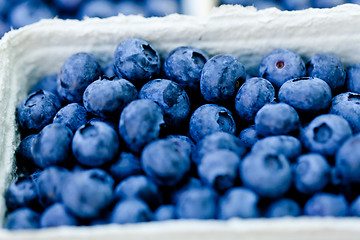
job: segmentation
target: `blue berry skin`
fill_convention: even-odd
[[[272,51],[263,57],[259,65],[259,76],[268,80],[277,88],[280,88],[282,84],[291,79],[297,78],[304,77],[306,73],[305,64],[299,55],[291,50],[282,48],[280,49],[276,49]]]
[[[244,84],[240,88],[235,99],[235,107],[236,111],[240,118],[246,121],[251,122],[255,120],[255,116],[259,109],[265,105],[265,104],[273,102],[275,99],[275,90],[271,83],[267,79],[260,78],[254,77],[256,78],[251,78],[246,80]]]
[[[309,8],[311,8],[311,1],[313,0],[282,0],[282,3],[287,10],[301,10]]]
[[[344,0],[335,0],[331,1],[323,0],[313,0],[313,7],[318,8],[330,8],[334,7],[338,5],[344,4],[347,2]]]
[[[259,210],[258,206],[259,196],[251,190],[243,187],[237,187],[229,190],[221,197],[219,201],[218,218],[224,220],[237,217],[240,218],[255,218],[260,216]]]
[[[211,153],[215,151],[224,149],[225,150],[229,150],[233,152],[240,157],[242,157],[246,154],[247,150],[246,148],[237,137],[225,132],[218,132],[205,136],[196,146],[191,156],[193,162],[197,165],[199,165],[201,161],[205,154]]]
[[[132,0],[123,0],[121,1],[116,3],[116,11],[124,15],[141,15],[145,16],[145,9],[143,9],[141,5],[138,4]]]
[[[103,211],[111,205],[113,201],[113,196],[114,180],[104,171],[100,169],[92,169],[90,170],[73,172],[72,174],[67,177],[61,189],[61,194],[62,200],[66,208],[74,215],[82,219],[90,219],[101,215]]]
[[[38,196],[38,194],[36,190],[36,186],[35,182],[31,179],[20,179],[16,181],[11,183],[10,183],[9,187],[5,193],[5,200],[7,208],[9,211],[13,211],[20,208],[25,207],[33,208],[37,206]]]
[[[47,208],[42,214],[40,218],[40,227],[43,228],[53,227],[66,226],[74,226],[78,225],[78,220],[67,210],[63,204],[59,203],[55,203],[55,204]]]
[[[353,133],[359,133],[360,131],[360,93],[347,92],[338,95],[333,98],[331,107],[329,111],[329,113],[338,115],[342,117],[347,120],[350,125],[352,129]]]
[[[200,179],[193,177],[191,177],[187,179],[187,181],[182,185],[178,185],[179,188],[176,188],[174,192],[172,193],[171,198],[171,203],[176,205],[180,195],[184,192],[190,189],[195,188],[199,188],[204,187],[204,186],[200,180]]]
[[[159,206],[161,201],[160,197],[159,190],[156,184],[154,183],[148,178],[145,176],[140,175],[136,176],[131,176],[125,179],[118,184],[115,189],[114,194],[115,198],[119,201],[122,201],[126,199],[138,199],[144,201],[151,209],[155,209]]]
[[[112,213],[111,220],[112,223],[123,224],[133,223],[146,222],[150,221],[153,219],[153,215],[151,211],[147,205],[143,202],[139,200],[134,199],[130,199],[128,200],[122,201],[117,204],[114,209]]]
[[[58,123],[64,125],[70,129],[73,133],[81,126],[85,124],[87,121],[88,115],[86,110],[84,107],[77,103],[72,103],[65,106],[58,111],[54,117],[53,122],[54,123]]]
[[[291,199],[281,199],[272,203],[268,208],[265,214],[266,217],[271,218],[291,217],[298,217],[301,213],[301,209],[297,202]]]
[[[201,106],[195,110],[190,119],[189,128],[189,132],[192,139],[197,143],[207,135],[217,132],[226,132],[231,134],[235,134],[236,129],[236,125],[231,112],[224,107],[218,105],[212,104],[206,104]]]
[[[143,83],[148,81],[152,79],[158,75],[160,71],[160,58],[158,52],[147,42],[141,39],[131,38],[126,40],[125,40],[118,45],[114,53],[114,71],[117,77],[126,79],[132,82],[136,85],[139,83]]]
[[[192,152],[193,152],[195,148],[195,144],[194,143],[189,137],[182,135],[171,135],[167,136],[167,139],[183,149],[186,153],[189,157],[190,156]]]
[[[186,177],[190,170],[191,161],[189,155],[180,145],[174,144],[172,140],[166,139],[158,140],[152,142],[145,147],[141,155],[141,160],[143,169],[147,176],[153,181],[157,184],[161,186],[173,186],[179,183]]]
[[[206,62],[201,73],[200,83],[200,87],[201,93],[206,101],[214,103],[219,103],[227,101],[234,98],[236,93],[239,88],[244,82],[246,78],[246,71],[244,66],[234,57],[230,55],[217,55],[212,58]]]
[[[208,59],[208,57],[205,53],[198,49],[191,47],[186,46],[182,47],[179,47],[171,51],[166,58],[164,64],[164,70],[166,75],[169,79],[178,83],[184,88],[190,90],[195,90],[195,91],[200,89],[200,82],[201,72],[204,66]]]
[[[317,78],[309,77],[294,79],[286,82],[282,85],[279,91],[278,97],[281,102],[285,102],[293,107],[300,113],[311,113],[323,111],[328,109],[331,103],[332,96],[331,89],[327,83],[323,80]]]
[[[140,175],[142,172],[141,163],[139,157],[131,153],[126,152],[122,152],[114,163],[110,166],[109,171],[111,175],[117,183],[124,179],[133,175]]]
[[[115,79],[113,80],[101,79],[93,82],[86,88],[84,92],[83,99],[84,106],[86,110],[96,116],[104,118],[108,118],[119,119],[120,114],[124,107],[129,103],[137,98],[138,94],[136,88],[133,84],[128,81],[124,79]]]
[[[78,162],[86,166],[93,167],[98,167],[110,162],[115,159],[119,151],[120,141],[118,135],[114,129],[107,124],[99,121],[94,121],[84,125],[77,130],[74,136],[72,143],[72,150],[74,155]]]
[[[32,154],[34,158],[34,161],[39,167],[44,168],[51,166],[61,165],[63,166],[67,164],[71,155],[71,145],[73,137],[73,133],[69,128],[58,123],[52,123],[43,128],[34,141],[32,149]]]
[[[146,16],[151,17],[155,17],[153,16],[159,17],[163,17],[167,15],[179,12],[179,1],[177,0],[145,0],[144,9],[145,7],[146,13],[147,11]]]
[[[335,167],[339,174],[341,180],[343,184],[349,184],[353,182],[360,183],[360,134],[357,134],[345,141],[342,145],[338,150],[336,154],[335,160]]]
[[[327,161],[326,158],[319,154],[315,153],[308,153],[298,157],[297,162],[295,166],[294,173],[294,180],[296,189],[300,192],[306,194],[312,194],[321,191],[330,181],[331,174],[331,170],[330,166]]]
[[[119,127],[119,133],[126,145],[132,152],[139,153],[146,144],[158,138],[160,133],[161,127],[164,123],[164,119],[163,114],[161,108],[157,104],[150,100],[146,99],[142,99],[138,100],[135,100],[126,106],[120,116]]]
[[[98,79],[101,75],[101,69],[99,64],[94,56],[90,54],[86,53],[76,53],[68,58],[63,65],[58,76],[57,83],[57,90],[62,99],[68,102],[74,102],[81,103],[84,91],[89,84]]]
[[[16,113],[18,122],[21,129],[25,132],[36,133],[40,131],[44,127],[51,122],[56,113],[60,109],[61,105],[60,101],[58,97],[52,93],[43,90],[39,90],[39,91],[31,93],[25,100],[18,105]]]
[[[49,206],[57,202],[61,202],[61,191],[63,184],[66,180],[67,176],[69,176],[69,171],[63,168],[55,167],[50,167],[43,170],[40,174],[36,182],[36,187],[39,197],[39,202],[44,206]]]
[[[346,73],[340,59],[336,56],[330,53],[318,53],[310,58],[306,65],[307,71],[307,76],[318,78],[324,80],[330,87],[334,91],[338,90],[343,87],[345,83]]]
[[[284,155],[285,155],[285,157],[291,161],[295,161],[298,156],[302,153],[302,145],[300,141],[296,138],[292,136],[283,135],[280,135],[276,136],[271,136],[261,139],[254,144],[251,150],[253,152],[257,152],[265,150],[268,151],[273,150]]]
[[[33,86],[29,92],[29,93],[36,92],[40,90],[47,91],[52,93],[56,95],[58,95],[57,88],[57,74],[52,74],[54,75],[49,75],[42,78]]]
[[[360,64],[357,64],[353,65],[348,68],[347,67],[346,78],[347,89],[349,92],[360,93]]]
[[[260,138],[260,137],[257,133],[255,126],[256,125],[253,125],[249,127],[242,130],[239,135],[240,142],[247,148],[251,148]]]
[[[240,159],[238,155],[231,151],[227,150],[218,150],[205,155],[198,166],[198,173],[200,178],[205,185],[214,189],[219,192],[223,192],[234,186],[235,182],[238,178],[238,170],[240,163]]]
[[[67,11],[71,12],[72,11],[76,11],[80,6],[82,2],[85,2],[85,0],[55,0],[53,1],[57,8]]]
[[[139,98],[152,100],[160,106],[164,113],[164,117],[165,121],[168,126],[176,127],[180,126],[187,120],[190,113],[190,101],[188,96],[184,89],[178,84],[172,81],[164,79],[157,79],[149,82],[144,85],[141,89],[139,93]]]
[[[360,196],[359,196],[351,203],[349,213],[350,216],[360,217]]]
[[[84,1],[79,10],[77,15],[79,20],[86,16],[91,18],[96,17],[101,18],[105,18],[113,16],[117,14],[114,4],[112,1],[92,0],[88,1]]]
[[[292,175],[290,165],[288,160],[285,155],[279,152],[273,150],[252,152],[245,156],[240,166],[240,177],[242,181],[244,186],[249,188],[258,194],[262,197],[275,198],[281,197],[290,188],[292,181]]]
[[[55,17],[55,13],[53,11],[40,1],[23,1],[9,9],[8,16],[8,20],[11,26],[16,29],[24,26],[27,25],[37,22],[42,19],[47,19]]]
[[[337,195],[326,193],[317,193],[311,198],[307,201],[304,208],[304,212],[306,216],[317,217],[325,217],[329,216],[336,217],[344,217],[348,215],[348,205],[343,195]]]
[[[285,103],[278,103],[274,104],[267,104],[262,107],[257,113],[255,117],[255,127],[258,134],[263,136],[276,135],[284,135],[293,133],[299,130],[300,125],[300,121],[299,116],[295,109],[289,105]]]
[[[155,210],[153,217],[155,218],[152,220],[157,221],[165,221],[169,220],[176,219],[176,209],[174,205],[161,205],[160,207]]]
[[[5,227],[10,230],[18,230],[31,229],[35,229],[39,228],[39,221],[40,217],[39,214],[28,208],[21,208],[13,212],[8,215],[7,220],[5,224]]]
[[[180,219],[212,219],[216,218],[217,212],[217,208],[218,196],[215,191],[210,188],[204,187],[197,188],[191,188],[183,192],[179,195],[178,200],[176,204],[176,217]]]
[[[103,65],[102,64],[103,78],[107,78],[112,79],[110,78],[115,78],[115,73],[113,67],[113,61],[111,61],[107,63]]]
[[[301,135],[302,142],[306,148],[313,152],[317,152],[326,156],[334,156],[338,149],[346,140],[352,136],[352,131],[348,122],[343,118],[339,116],[332,114],[324,114],[317,117],[311,121],[309,125],[304,128]]]

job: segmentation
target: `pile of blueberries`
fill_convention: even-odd
[[[11,183],[5,195],[8,214],[5,227],[11,229],[45,228],[66,225],[96,225],[110,223],[119,224],[176,219],[217,219],[298,216],[360,216],[360,64],[345,69],[339,58],[331,53],[318,53],[311,57],[306,64],[298,54],[288,49],[277,49],[264,56],[259,65],[258,76],[249,76],[241,62],[231,55],[218,55],[210,58],[201,50],[188,46],[179,47],[168,53],[162,65],[159,53],[147,42],[140,39],[127,39],[119,44],[110,63],[100,64],[92,54],[78,52],[67,59],[58,74],[45,77],[32,88],[27,98],[18,105],[16,113],[22,140],[16,152],[17,166],[17,180]]]
[[[180,0],[10,0],[0,0],[0,37],[12,27],[16,29],[43,19],[58,17],[64,19],[81,19],[85,16],[92,17],[97,17],[104,18],[117,15],[120,13],[127,15],[132,14],[140,14],[147,17],[154,16],[164,16],[172,13],[181,12]]]

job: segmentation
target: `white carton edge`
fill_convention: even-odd
[[[16,130],[15,113],[16,105],[24,98],[29,87],[41,76],[57,72],[65,59],[74,53],[84,51],[94,53],[101,62],[109,61],[116,46],[121,41],[130,37],[138,37],[149,41],[163,56],[175,47],[189,45],[200,48],[212,56],[221,53],[233,54],[251,71],[255,71],[262,56],[275,48],[286,47],[297,52],[306,59],[319,52],[331,52],[339,56],[346,66],[360,62],[360,6],[348,4],[331,9],[311,9],[295,12],[282,12],[274,8],[261,11],[250,8],[224,6],[214,10],[208,17],[193,17],[174,14],[164,18],[154,18],[146,19],[140,16],[120,16],[107,19],[87,19],[83,21],[69,20],[44,20],[40,22],[6,34],[0,42],[0,192],[2,194],[13,175],[14,167],[14,152],[19,142],[19,137]],[[121,226],[113,225],[106,226],[50,229],[38,231],[27,231],[15,233],[0,229],[0,239],[173,239],[302,239],[306,238],[317,239],[359,239],[360,219],[351,218],[338,219],[328,218],[320,219],[300,218],[272,220],[265,219],[220,221],[203,221],[187,220]],[[3,193],[0,197],[0,224],[2,224],[5,211]]]

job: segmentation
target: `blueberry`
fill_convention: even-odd
[[[139,199],[143,201],[152,209],[156,209],[160,204],[160,197],[158,188],[156,184],[155,184],[148,178],[145,176],[140,175],[136,176],[131,176],[125,179],[119,183],[115,189],[114,194],[117,200],[122,201],[128,199]]]
[[[260,151],[252,152],[245,156],[240,166],[240,177],[242,181],[244,186],[249,188],[254,191],[262,197],[276,198],[281,196],[288,191],[291,185],[292,181],[292,175],[290,165],[288,160],[285,155],[278,151],[274,150],[264,150]]]
[[[82,19],[85,16],[90,17],[94,17],[105,18],[113,16],[117,14],[115,7],[112,1],[95,0],[91,0],[89,1],[85,1],[81,6],[81,7],[78,12],[78,19]]]
[[[153,101],[157,103],[162,109],[164,113],[164,118],[167,125],[177,127],[181,126],[187,119],[189,115],[190,111],[190,103],[189,98],[187,94],[183,88],[178,84],[172,81],[164,79],[157,79],[149,82],[142,87],[139,93],[139,97],[143,99],[148,99]]]
[[[29,93],[36,92],[40,90],[42,90],[50,92],[56,95],[58,95],[57,88],[57,74],[52,74],[54,75],[48,75],[42,78],[33,86],[29,92]]]
[[[141,155],[141,160],[143,168],[148,177],[158,185],[167,186],[173,186],[179,183],[187,175],[190,170],[190,158],[187,152],[182,149],[179,145],[175,144],[169,139],[165,139],[161,140],[157,140],[152,142],[145,147]]]
[[[177,0],[145,0],[144,7],[148,13],[145,15],[150,16],[163,17],[170,14],[179,12],[179,1]]]
[[[78,221],[74,216],[70,214],[63,204],[59,203],[55,203],[55,204],[47,208],[42,214],[40,218],[40,227],[43,228],[53,227],[66,226],[74,226],[78,225]]]
[[[23,1],[18,4],[10,9],[8,13],[8,20],[10,24],[13,28],[19,28],[36,22],[42,19],[54,18],[55,14],[50,8],[49,8],[40,1]]]
[[[118,119],[123,108],[129,103],[137,98],[138,93],[134,85],[128,81],[124,79],[116,79],[112,80],[102,79],[92,82],[85,90],[83,96],[83,100],[84,106],[86,110],[96,116],[104,118],[109,118]]]
[[[80,218],[87,219],[94,218],[100,215],[113,201],[113,193],[114,181],[105,171],[98,169],[90,169],[92,170],[74,172],[68,176],[62,187],[61,192],[62,201],[67,209],[74,215]]]
[[[115,75],[114,69],[113,66],[113,61],[109,61],[111,62],[108,62],[102,65],[103,77],[104,78],[106,79],[107,78],[109,79],[116,78]]]
[[[21,208],[25,207],[34,208],[37,206],[38,196],[35,183],[32,179],[26,178],[21,178],[23,179],[18,179],[17,181],[10,183],[9,187],[5,193],[5,197],[6,205],[9,211],[12,211]]]
[[[126,152],[122,152],[119,156],[117,160],[111,165],[109,171],[112,176],[114,180],[118,182],[132,175],[138,175],[142,173],[141,163],[139,157],[131,153]]]
[[[7,32],[11,30],[10,27],[5,21],[1,20],[0,21],[0,37],[1,39],[3,35]],[[3,8],[2,9],[0,5],[1,10],[0,8],[0,13],[1,11]]]
[[[186,153],[189,157],[195,148],[195,145],[193,141],[188,137],[183,135],[169,135],[167,138],[167,139],[183,149]]]
[[[133,101],[125,107],[123,111],[120,116],[119,129],[119,133],[121,137],[124,141],[129,149],[134,152],[139,153],[146,144],[158,138],[160,133],[161,127],[164,123],[162,110],[157,104],[150,100],[143,99]]]
[[[45,169],[40,173],[40,174],[36,182],[36,187],[39,197],[39,202],[44,206],[49,206],[53,204],[53,203],[60,202],[61,200],[61,189],[66,179],[69,174],[69,171],[63,168],[55,167],[50,167]]]
[[[18,105],[16,113],[17,115],[17,120],[21,129],[26,132],[30,132],[31,133],[40,131],[44,127],[51,122],[56,113],[61,107],[60,101],[57,96],[52,93],[43,90],[39,90],[39,91],[31,93],[27,98]]]
[[[110,162],[115,159],[118,153],[120,144],[118,135],[114,129],[107,124],[99,121],[94,121],[84,125],[77,130],[74,136],[72,143],[72,150],[74,155],[78,162],[86,166],[94,167],[98,167]]]
[[[295,109],[289,105],[285,103],[277,103],[275,104],[267,104],[262,107],[257,113],[255,117],[255,127],[258,134],[263,136],[276,135],[283,135],[290,134],[295,132],[299,129],[300,125],[300,120],[298,115]]]
[[[157,221],[164,221],[171,220],[176,218],[176,209],[174,205],[161,205],[160,207],[155,210],[153,217],[155,218],[152,220]]]
[[[309,8],[311,8],[311,1],[313,0],[282,0],[282,3],[287,10],[301,10]]]
[[[290,80],[284,83],[281,87],[279,91],[278,97],[281,102],[285,102],[293,107],[299,112],[307,113],[311,113],[323,111],[328,109],[331,103],[332,94],[329,85],[324,81],[320,79],[312,77],[304,77],[306,78],[301,78]]]
[[[302,134],[302,141],[305,147],[311,151],[316,152],[322,154],[326,156],[333,156],[341,145],[345,141],[352,136],[352,131],[347,121],[343,118],[339,116],[332,114],[324,114],[319,116],[312,120],[308,126],[303,129]]]
[[[65,106],[58,111],[54,117],[53,122],[54,123],[58,123],[64,125],[70,129],[73,133],[81,126],[85,124],[87,121],[88,115],[86,110],[84,107],[77,103],[72,103]]]
[[[39,214],[28,208],[21,208],[9,214],[6,222],[5,227],[10,230],[32,229],[36,229],[39,228],[39,221],[40,217]]]
[[[342,117],[347,120],[350,125],[352,129],[353,133],[359,133],[360,131],[360,94],[358,93],[347,92],[338,95],[333,98],[331,107],[329,113],[338,115]]]
[[[218,105],[212,104],[205,104],[196,109],[194,113],[192,114],[189,125],[189,130],[191,138],[196,142],[198,142],[206,136],[216,132],[226,132],[234,135],[236,129],[236,125],[231,112],[224,107]]]
[[[136,83],[142,83],[150,80],[159,74],[160,68],[160,58],[158,52],[147,42],[143,40],[134,38],[130,38],[120,43],[117,47],[114,54],[114,71],[116,75],[120,78],[124,78],[131,81],[136,85],[139,85]]]
[[[16,161],[18,169],[22,172],[26,171],[35,167],[35,164],[34,159],[32,154],[32,150],[31,150],[34,143],[34,141],[37,137],[37,135],[36,134],[32,134],[23,139],[16,150]]]
[[[195,188],[199,188],[204,187],[204,186],[200,180],[200,179],[193,177],[189,177],[182,185],[178,185],[178,186],[172,193],[171,198],[171,202],[174,204],[176,204],[178,200],[180,195],[184,192],[190,189]]]
[[[218,218],[224,220],[236,217],[243,218],[255,218],[260,216],[258,204],[259,196],[251,190],[243,187],[236,187],[229,190],[220,198],[219,203]]]
[[[130,223],[147,222],[152,220],[153,216],[151,211],[147,205],[143,202],[139,200],[133,199],[128,200],[122,201],[117,204],[114,209],[111,217],[111,221],[112,223],[123,224]]]
[[[327,161],[326,158],[319,154],[315,153],[308,153],[298,157],[294,172],[294,178],[296,189],[300,192],[306,194],[312,194],[320,191],[329,183],[330,179],[331,170],[330,166]]]
[[[62,10],[69,11],[69,12],[78,10],[81,4],[87,0],[53,0],[53,1],[57,8],[61,9]]]
[[[58,76],[57,83],[57,89],[59,94],[65,101],[78,103],[82,102],[83,93],[88,85],[99,78],[101,75],[101,69],[99,64],[94,56],[90,54],[86,53],[76,53],[68,58],[63,65]]]
[[[271,136],[261,139],[254,144],[251,150],[252,152],[256,152],[266,150],[266,151],[271,150],[273,150],[277,152],[285,155],[285,157],[291,161],[295,160],[302,152],[302,145],[300,141],[296,138],[292,136],[282,135],[278,135],[280,136]]]
[[[255,125],[253,125],[249,127],[242,130],[239,135],[240,142],[247,148],[251,148],[260,138],[256,130]]]
[[[192,160],[196,165],[200,164],[201,160],[205,154],[215,151],[219,150],[224,149],[232,151],[238,155],[240,157],[244,156],[246,152],[246,148],[242,145],[241,141],[236,137],[228,133],[222,132],[218,132],[211,134],[204,137],[196,146],[192,154]]]
[[[300,215],[301,211],[301,209],[298,203],[291,199],[287,199],[285,198],[276,201],[271,204],[268,208],[265,215],[269,218],[291,217],[296,217]]]
[[[116,4],[116,12],[117,12],[124,15],[145,15],[145,9],[143,9],[141,5],[138,4],[132,0],[122,0]]]
[[[305,205],[304,210],[305,215],[310,216],[324,217],[328,216],[337,217],[344,217],[348,215],[348,205],[343,195],[337,195],[326,193],[317,193],[311,198],[307,201]]]
[[[272,103],[275,99],[275,90],[271,83],[267,79],[259,78],[255,78],[251,78],[246,80],[239,90],[236,96],[235,101],[235,108],[237,113],[240,117],[242,119],[249,122],[254,121],[257,111],[267,103]]]
[[[72,132],[69,128],[58,123],[52,123],[43,128],[34,141],[32,149],[32,154],[34,158],[34,161],[39,167],[44,168],[51,166],[58,165],[64,166],[68,163],[71,156],[71,144],[73,136]]]
[[[282,48],[280,49],[276,49],[272,51],[263,57],[259,65],[259,76],[268,80],[277,88],[281,88],[279,87],[288,80],[296,78],[304,77],[306,73],[305,64],[299,55],[291,50]]]
[[[176,217],[180,219],[211,219],[216,218],[217,210],[217,204],[218,196],[212,189],[204,187],[198,188],[191,188],[185,191],[180,194],[176,206]]]
[[[307,76],[318,78],[324,80],[331,87],[332,91],[336,91],[343,87],[345,83],[345,79],[346,75],[343,65],[338,57],[330,53],[318,53],[310,58],[306,65],[307,69]]]
[[[193,90],[200,90],[200,82],[201,72],[204,66],[208,59],[208,57],[205,53],[198,49],[191,47],[185,46],[183,47],[179,47],[171,51],[166,58],[164,64],[164,70],[167,77],[172,80],[178,83],[186,89]]]
[[[223,192],[234,186],[235,182],[238,178],[238,169],[240,162],[240,158],[234,152],[227,150],[219,150],[208,153],[204,156],[198,166],[198,173],[203,183],[208,186],[220,192]]]
[[[230,55],[217,55],[212,58],[206,62],[201,73],[200,84],[200,89],[203,96],[206,101],[214,103],[224,102],[234,98],[237,91],[246,79],[246,74],[245,67],[234,57]]]
[[[335,167],[339,174],[343,184],[348,184],[354,182],[360,182],[360,134],[357,134],[345,141],[339,148],[336,154],[336,158]]]
[[[329,8],[334,7],[338,5],[344,4],[347,2],[344,0],[335,0],[331,1],[325,0],[313,0],[313,7],[318,8]]]
[[[351,213],[348,215],[353,216],[360,217],[360,196],[358,197],[351,203],[349,212]]]
[[[347,89],[349,92],[360,93],[360,64],[356,64],[354,65],[353,65],[348,68],[347,67],[346,77]]]

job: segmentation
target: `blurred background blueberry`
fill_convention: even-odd
[[[283,10],[299,10],[312,7],[321,8],[327,8],[346,3],[360,4],[360,0],[260,0],[215,0],[203,1],[199,5],[200,1],[178,0],[10,0],[0,0],[0,37],[12,27],[16,29],[43,19],[52,18],[56,16],[62,19],[81,19],[86,16],[89,17],[98,17],[103,18],[113,16],[120,14],[129,15],[142,15],[146,17],[162,17],[174,13],[192,14],[199,15],[207,14],[212,6],[225,4],[249,6],[253,6],[259,9],[263,9],[273,7]]]

